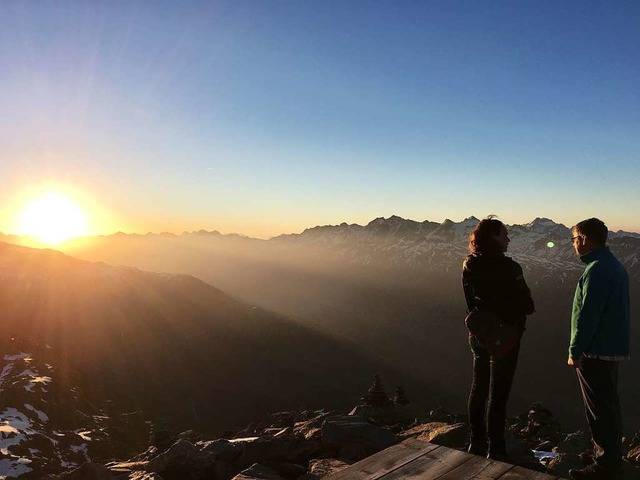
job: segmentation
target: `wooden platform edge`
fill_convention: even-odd
[[[450,451],[460,452],[456,456],[460,458],[463,463],[473,459],[477,462],[497,463],[469,453],[419,440],[415,438],[410,438],[353,464],[346,468],[330,475],[323,477],[323,480],[372,480],[383,479],[389,476],[393,477],[393,472],[399,470],[412,467],[413,462],[425,464],[429,464],[425,457],[431,456],[438,451]],[[542,480],[567,480],[562,477],[505,463],[509,467],[506,473],[503,469],[503,474],[497,476],[495,480],[503,478]],[[426,476],[422,478],[414,475],[410,477],[423,480],[436,480],[443,475],[447,477],[444,472],[433,477]],[[469,478],[462,478],[459,480],[473,480]],[[434,462],[438,461],[435,457]]]

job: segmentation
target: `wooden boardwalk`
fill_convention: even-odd
[[[465,480],[557,480],[561,478],[489,459],[414,439],[409,439],[399,444],[379,452],[332,475],[326,476],[323,480]]]

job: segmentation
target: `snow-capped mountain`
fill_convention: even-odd
[[[274,238],[272,242],[319,247],[332,250],[343,260],[362,265],[374,263],[425,269],[457,268],[468,251],[468,238],[478,222],[478,218],[470,217],[458,223],[448,219],[440,224],[428,221],[418,222],[394,216],[387,218],[377,218],[365,226],[344,223],[336,226],[311,227],[300,234],[286,235]],[[582,265],[576,257],[571,244],[570,228],[546,218],[537,218],[528,224],[507,226],[511,241],[508,254],[531,270],[542,275],[558,270],[575,271],[582,269]],[[638,263],[640,256],[640,234],[619,231],[610,233],[609,245],[631,271],[636,278],[640,278]]]

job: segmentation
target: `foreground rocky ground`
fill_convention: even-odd
[[[316,480],[342,469],[355,462],[405,439],[413,437],[457,449],[465,449],[467,442],[466,416],[435,410],[416,418],[409,406],[394,405],[386,407],[358,406],[348,415],[343,412],[284,412],[276,414],[263,424],[255,424],[224,438],[206,439],[192,430],[178,434],[168,431],[154,431],[146,451],[126,461],[111,461],[104,464],[87,463],[70,472],[39,477],[48,480]],[[533,404],[529,411],[509,420],[508,448],[514,464],[566,477],[570,468],[580,467],[591,461],[590,436],[586,432],[563,433],[558,422],[549,411],[539,404]],[[640,479],[640,433],[624,440],[625,479]]]

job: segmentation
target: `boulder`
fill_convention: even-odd
[[[86,463],[70,472],[57,475],[48,475],[46,478],[50,480],[113,480],[114,478],[112,474],[107,467],[98,464],[90,463]]]
[[[149,442],[150,445],[156,447],[161,450],[165,450],[175,443],[178,439],[176,433],[170,430],[157,430],[152,432]]]
[[[322,444],[329,447],[338,449],[343,447],[352,443],[360,443],[364,445],[368,454],[372,454],[396,444],[398,440],[394,434],[389,430],[373,424],[366,421],[360,417],[352,416],[333,416],[326,419],[322,426]]]
[[[193,444],[185,440],[179,440],[166,451],[148,462],[145,467],[146,471],[160,474],[166,480],[170,480],[174,478],[181,480],[205,478],[215,463],[215,458],[211,455],[201,451]]]
[[[233,478],[232,480],[286,480],[271,470],[259,464],[253,464],[252,466],[244,470]]]
[[[640,462],[640,446],[639,446],[630,450],[627,454],[626,458],[629,460],[633,461]]]
[[[264,466],[271,470],[275,473],[286,479],[296,480],[307,472],[307,467],[297,464],[289,462],[266,462]]]
[[[592,452],[593,446],[590,433],[579,431],[567,435],[562,442],[559,443],[552,451],[556,453],[568,453],[577,455],[583,452]]]
[[[143,472],[138,472],[140,471],[132,473],[133,474],[129,475],[128,480],[163,480],[161,476],[155,473]]]
[[[584,462],[576,453],[561,453],[555,458],[550,460],[547,466],[547,471],[552,474],[564,478],[569,478],[569,470],[574,469],[580,469],[586,467]]]
[[[231,442],[224,439],[218,439],[218,440],[199,442],[195,444],[200,450],[202,452],[212,455],[214,459],[229,462],[234,462],[242,453],[243,447],[237,443]]]
[[[353,463],[349,462],[346,462],[342,460],[334,459],[317,459],[309,461],[309,469],[308,473],[300,477],[298,480],[317,480],[329,475],[336,473],[346,468]]]
[[[270,436],[259,437],[251,441],[243,443],[243,451],[240,460],[241,465],[245,466],[262,463],[266,461],[288,461],[292,460],[294,456],[292,452],[299,440],[291,435],[278,437]]]
[[[467,441],[468,431],[467,425],[460,423],[450,425],[446,423],[436,422],[424,425],[428,427],[418,438],[419,440],[436,444],[448,447],[457,448],[463,447]]]
[[[361,443],[351,443],[341,448],[338,455],[342,459],[346,459],[354,461],[358,461],[363,459],[367,457],[367,452],[365,446]]]

